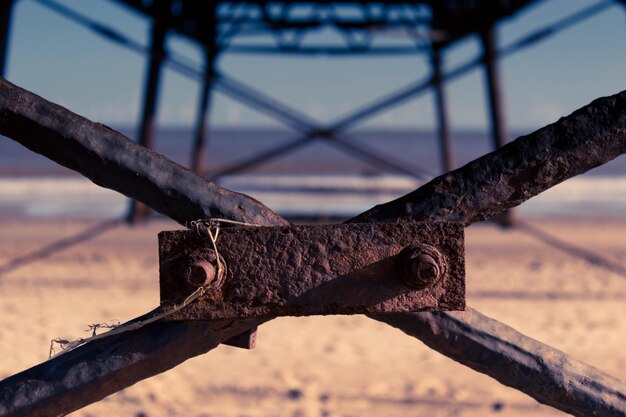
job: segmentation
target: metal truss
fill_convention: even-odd
[[[148,48],[103,23],[76,12],[51,0],[36,0],[41,4],[116,43],[139,53],[146,54],[185,76],[202,81],[202,90],[194,150],[191,159],[195,172],[201,172],[214,179],[253,168],[291,151],[307,145],[317,138],[376,167],[411,176],[422,180],[432,178],[433,173],[417,167],[411,167],[389,155],[383,155],[354,142],[353,137],[346,132],[372,117],[428,92],[439,83],[457,79],[480,67],[486,58],[481,54],[445,72],[434,70],[432,75],[407,85],[360,107],[335,121],[325,124],[316,121],[252,87],[234,79],[214,68],[214,63],[219,47],[208,54],[205,70],[198,69],[197,65],[163,48]],[[206,171],[202,169],[200,151],[204,146],[203,138],[206,133],[205,115],[208,110],[208,96],[211,88],[231,98],[282,123],[298,132],[292,140],[236,162],[219,170]],[[322,13],[318,10],[332,10],[331,5],[321,2],[314,3],[305,13],[304,17],[294,12],[295,5],[290,2],[269,3],[265,2],[221,2],[215,12],[223,17],[225,22],[256,20],[283,21],[293,14],[294,19],[338,20],[337,14]],[[493,52],[494,57],[500,59],[528,48],[560,32],[613,6],[616,2],[607,0],[589,6],[535,30]],[[425,2],[408,7],[405,3],[393,2],[383,5],[370,5],[365,2],[353,2],[352,6],[360,11],[355,15],[372,20],[387,18],[407,24],[409,20],[399,19],[403,12],[411,14],[414,19],[425,18],[428,13],[424,9],[430,7]],[[182,31],[192,38],[207,40],[208,32],[200,32],[192,27],[181,28],[172,23],[175,30]],[[194,2],[189,7],[205,7],[201,10],[187,9],[187,13],[209,13],[207,6],[193,6]],[[444,43],[435,49],[438,56],[445,52]],[[451,169],[453,165],[445,162],[448,153],[444,153],[444,168]],[[137,2],[124,1],[135,8],[141,8]],[[152,7],[149,2],[142,11],[149,12]],[[184,13],[181,5],[179,13]],[[146,101],[154,103],[155,99]]]
[[[613,96],[599,99],[553,124],[521,138],[456,170],[439,177],[401,198],[375,207],[347,222],[364,223],[430,220],[454,221],[466,226],[491,217],[521,203],[563,181],[607,162],[626,152],[626,91]],[[88,120],[0,79],[0,133],[104,186],[135,199],[183,224],[199,218],[218,217],[269,226],[288,225],[287,221],[256,200],[220,187],[158,154],[135,143],[114,130]],[[265,322],[265,317],[222,321],[158,321],[118,334],[92,341],[34,367],[0,381],[0,416],[64,415],[151,376],[165,371],[192,357],[208,352],[222,343]],[[538,401],[577,416],[626,416],[626,387],[624,383],[553,348],[527,337],[511,328],[468,307],[461,312],[369,314],[371,318],[391,325],[456,361],[529,395]],[[160,313],[159,309],[128,322],[133,323],[144,321]]]

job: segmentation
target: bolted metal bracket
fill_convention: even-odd
[[[243,227],[223,228],[219,234],[218,251],[224,265],[217,276],[217,258],[210,241],[193,231],[168,231],[159,233],[161,306],[165,309],[180,303],[201,285],[208,287],[204,295],[182,310],[168,317],[169,320],[203,320],[257,317],[379,313],[444,310],[464,310],[465,302],[463,224],[452,222],[409,222],[397,223],[264,227]]]

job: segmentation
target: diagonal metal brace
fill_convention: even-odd
[[[553,124],[528,135],[449,174],[438,178],[407,196],[376,207],[350,221],[355,222],[398,222],[429,219],[460,220],[469,225],[515,206],[565,180],[609,161],[626,152],[626,92],[597,100]],[[288,222],[257,201],[192,176],[187,170],[134,144],[118,133],[80,117],[31,93],[0,79],[0,132],[39,153],[86,176],[96,183],[138,199],[183,224],[202,217],[221,217],[242,222],[280,225]],[[220,321],[185,321],[155,322],[144,327],[89,343],[58,357],[0,381],[0,416],[64,415],[142,380],[167,370],[190,358],[212,350],[221,343],[268,320],[257,318]],[[550,347],[521,334],[501,323],[468,308],[466,312],[412,313],[384,314],[368,316],[399,328],[446,356],[524,392],[543,403],[580,417],[594,415],[626,416],[626,388],[623,383]]]
[[[461,222],[423,222],[269,227],[250,227],[222,229],[217,246],[222,265],[218,270],[217,258],[210,240],[193,231],[160,232],[159,237],[160,260],[161,306],[165,310],[181,303],[202,285],[208,290],[190,305],[168,317],[175,320],[193,320],[346,314],[383,313],[449,310],[463,310],[465,306],[463,226]]]

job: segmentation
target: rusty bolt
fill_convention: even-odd
[[[185,276],[187,283],[191,286],[195,288],[208,285],[215,280],[216,276],[216,268],[211,262],[207,261],[198,261],[188,265],[187,270]]]
[[[442,278],[446,271],[447,265],[443,256],[436,248],[430,245],[422,244],[413,244],[404,248],[400,254],[400,275],[404,283],[408,286],[415,289],[424,289],[434,285]]]
[[[184,277],[186,281],[191,287],[196,288],[203,286],[207,286],[217,281],[221,281],[222,277],[224,277],[226,266],[222,259],[219,277],[217,275],[217,259],[215,253],[212,251],[198,251],[191,254],[188,261]]]

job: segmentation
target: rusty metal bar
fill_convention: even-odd
[[[414,218],[438,218],[472,223],[520,203],[565,179],[592,168],[626,152],[626,92],[598,100],[556,123],[518,140],[458,170],[438,178],[405,197],[375,208],[354,219],[367,221],[384,221]],[[221,214],[226,217],[268,225],[285,224],[284,220],[257,202],[244,196],[232,197],[232,193],[196,177],[189,171],[146,150],[137,153],[135,144],[103,126],[92,123],[4,81],[0,81],[0,132],[106,186],[137,198],[180,221]],[[221,323],[155,323],[136,331],[82,346],[73,351],[0,382],[0,415],[34,415],[35,411],[55,415],[69,412],[211,349],[218,343],[263,322],[257,319]],[[573,383],[561,389],[563,378],[549,371],[544,382],[554,387],[549,395],[544,394],[546,385],[529,382],[523,375],[511,374],[510,367],[497,366],[489,370],[489,375],[550,405],[580,416],[589,415],[591,408],[596,415],[626,415],[625,393],[615,390],[614,380],[588,367],[579,367],[577,362],[554,349],[546,347],[540,353],[542,363],[550,369],[567,370]],[[525,357],[499,348],[505,346],[514,351],[523,351],[536,342],[518,333],[508,338],[509,327],[478,314],[456,322],[452,315],[421,313],[419,320],[406,315],[404,323],[392,322],[412,334],[421,321],[433,328],[446,329],[449,338],[420,334],[433,348],[459,362],[473,365],[478,371],[487,372],[485,368],[494,354],[523,370]],[[477,342],[458,349],[449,342],[458,339],[471,340],[482,330],[490,330],[494,343],[484,344]],[[162,165],[161,182],[151,181],[153,173],[146,176],[146,164]],[[104,158],[112,172],[105,174],[100,157]],[[207,192],[223,196],[218,200],[205,196]],[[594,378],[600,382],[590,390],[586,388]],[[555,368],[552,358],[560,359],[563,363]],[[95,158],[92,146],[97,145],[100,149]],[[607,380],[613,388],[605,387]]]
[[[386,156],[379,155],[363,146],[350,143],[346,135],[339,136],[340,130],[326,129],[321,128],[316,122],[245,84],[221,74],[215,77],[217,89],[222,93],[232,98],[276,119],[302,133],[301,137],[285,144],[264,151],[212,173],[206,174],[215,179],[225,175],[241,172],[265,163],[316,139],[329,139],[327,143],[335,146],[348,153],[352,156],[365,161],[373,166],[385,168],[421,179],[429,178],[433,175],[421,169],[415,170],[398,161]]]
[[[454,310],[463,310],[465,306],[464,226],[458,222],[409,222],[386,224],[340,224],[308,226],[256,227],[226,228],[220,232],[219,255],[224,268],[218,268],[217,257],[211,242],[194,231],[164,231],[159,234],[160,305],[165,310],[184,302],[201,286],[210,286],[192,305],[169,316],[166,320],[205,320],[289,316]]]
[[[490,128],[493,145],[493,149],[497,149],[505,145],[508,140],[508,133],[506,124],[505,109],[505,104],[503,99],[501,78],[498,62],[496,25],[492,23],[482,31],[480,35],[483,51],[483,65],[485,72],[485,80],[488,102]],[[509,210],[496,216],[493,220],[502,226],[507,227],[513,226],[516,222],[516,217],[513,211]]]
[[[527,337],[508,326],[467,307],[464,312],[407,313],[369,316],[399,329],[409,335],[417,338],[431,348],[481,373],[491,376],[503,384],[522,391],[540,402],[576,416],[626,416],[626,384],[595,368],[575,359],[556,349]]]
[[[155,118],[159,91],[161,70],[165,53],[164,44],[167,32],[167,27],[163,21],[157,19],[153,24],[151,36],[151,43],[149,59],[147,64],[144,91],[143,109],[138,136],[138,142],[142,146],[152,150],[155,124]],[[127,219],[132,223],[143,220],[149,215],[149,208],[135,200],[131,200]]]
[[[0,77],[6,77],[6,72],[8,55],[10,42],[10,33],[12,12],[15,2],[14,0],[0,0]]]
[[[202,178],[155,152],[140,146],[107,126],[92,122],[0,78],[0,133],[13,139],[35,152],[42,154],[60,164],[82,174],[98,185],[113,189],[144,204],[184,225],[194,219],[213,217],[223,217],[240,221],[271,225],[289,224],[284,220],[257,201],[242,194],[232,192]]]
[[[440,147],[442,172],[448,172],[454,169],[455,165],[454,156],[452,152],[452,146],[448,118],[447,102],[443,80],[442,61],[442,49],[438,46],[433,46],[432,57],[432,83],[434,91],[435,110],[437,122],[437,128]]]
[[[246,319],[234,321],[155,322],[142,328],[103,339],[102,343],[90,343],[68,353],[63,354],[20,373],[0,381],[0,417],[23,417],[62,416],[86,406],[139,381],[173,368],[188,359],[210,351],[229,338],[234,338],[264,321],[257,319]],[[153,315],[156,311],[129,321],[131,323],[143,320]]]
[[[561,182],[605,163],[626,152],[626,91],[615,95],[598,99],[568,116],[531,134],[519,138],[496,151],[475,160],[461,168],[436,178],[418,189],[393,201],[376,207],[352,219],[357,222],[439,219],[463,221],[466,225],[490,218],[519,204]]]

